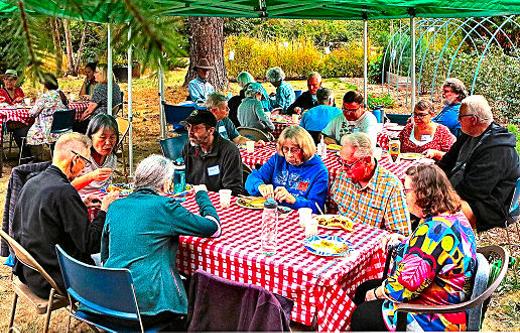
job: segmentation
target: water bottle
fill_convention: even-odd
[[[174,163],[174,180],[173,178],[174,186],[174,192],[175,194],[180,193],[184,191],[186,187],[185,172],[185,167],[184,160],[182,159],[177,159]]]
[[[278,219],[278,213],[277,204],[275,200],[271,198],[265,201],[262,216],[261,246],[261,250],[264,255],[268,256],[275,255],[277,248]]]
[[[321,136],[320,142],[317,147],[317,153],[323,160],[327,155],[327,145],[325,144],[323,136]]]
[[[384,111],[382,106],[378,105],[379,106],[375,106],[374,110],[372,110],[373,115],[376,117],[378,123],[384,123]]]

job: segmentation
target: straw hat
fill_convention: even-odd
[[[198,69],[213,70],[213,66],[210,63],[207,58],[203,58],[198,61],[198,62],[194,67],[194,69]]]

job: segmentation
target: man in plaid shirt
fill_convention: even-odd
[[[373,149],[369,137],[364,133],[356,133],[345,136],[343,148],[340,152],[341,160],[344,169],[336,178],[331,189],[332,200],[337,204],[339,213],[348,217],[355,222],[361,222],[407,236],[411,231],[409,214],[406,204],[406,198],[404,194],[402,184],[397,177],[379,165],[373,155]]]

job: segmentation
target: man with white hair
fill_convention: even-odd
[[[297,114],[301,114],[305,110],[311,109],[313,107],[318,105],[317,94],[318,89],[320,89],[322,84],[322,79],[321,75],[317,72],[313,72],[308,75],[307,82],[308,91],[304,92],[296,98],[295,102],[291,104],[287,110],[287,114],[291,115],[293,113]]]
[[[87,208],[70,182],[90,163],[90,154],[91,140],[85,135],[73,132],[61,136],[56,143],[53,156],[52,165],[42,172],[27,181],[22,190],[15,208],[13,225],[22,229],[14,233],[18,241],[42,266],[57,283],[60,288],[64,286],[55,251],[55,245],[59,244],[68,254],[81,261],[94,264],[89,254],[100,252],[101,233],[104,225],[107,208],[118,196],[117,192],[110,193],[103,198],[100,211],[93,221],[89,221]],[[47,298],[50,291],[50,285],[39,273],[18,263],[15,267],[15,274],[37,295],[43,298]]]
[[[343,169],[336,178],[330,190],[332,199],[338,207],[339,213],[348,217],[355,222],[361,222],[407,236],[411,232],[410,219],[402,184],[397,177],[379,165],[373,155],[373,146],[368,136],[364,133],[347,134],[343,140],[343,146],[340,152],[341,161]]]
[[[466,98],[462,101],[458,118],[461,124],[462,134],[438,164],[446,173],[455,189],[463,200],[463,212],[474,227],[479,231],[484,231],[494,227],[504,227],[516,180],[520,177],[520,164],[519,157],[515,149],[516,141],[515,136],[509,132],[503,127],[494,122],[491,109],[486,99],[480,95],[474,95]]]

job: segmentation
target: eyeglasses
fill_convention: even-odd
[[[346,163],[342,160],[339,161],[342,166],[344,167],[342,168],[349,170],[353,168],[354,166],[355,165],[363,159],[357,159],[357,160],[351,163]]]
[[[86,167],[92,166],[90,165],[92,164],[90,160],[82,155],[72,150],[69,151],[74,154],[76,156],[83,160],[85,164],[85,168]]]
[[[429,113],[415,113],[414,112],[413,117],[419,119],[423,119],[429,115]]]
[[[298,154],[302,152],[302,149],[298,147],[292,147],[282,146],[282,148],[281,149],[284,154],[286,154],[290,152],[293,155]]]
[[[465,115],[459,114],[458,117],[459,120],[464,117],[478,117],[474,114],[467,114]]]
[[[360,105],[355,109],[348,109],[344,107],[343,108],[342,110],[345,112],[352,113],[357,112],[361,107],[361,105]]]

